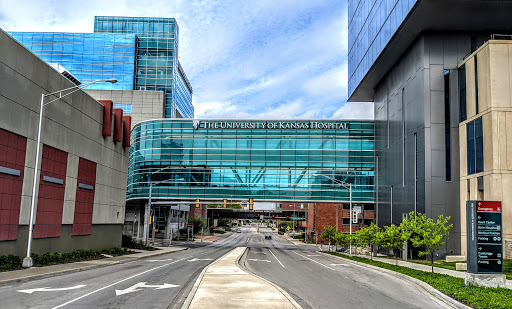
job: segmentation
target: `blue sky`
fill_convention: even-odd
[[[38,31],[93,32],[94,15],[166,17],[176,17],[180,28],[180,61],[194,89],[193,103],[196,109],[196,118],[259,118],[263,119],[298,118],[373,119],[373,106],[369,103],[347,103],[347,3],[341,0],[249,0],[218,0],[198,1],[194,0],[132,1],[48,1],[32,0],[26,1],[0,0],[0,28],[10,31]]]

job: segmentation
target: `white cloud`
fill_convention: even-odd
[[[84,2],[27,0],[22,5],[13,0],[0,0],[0,28],[10,31],[38,31],[93,32],[94,15],[170,17],[176,18],[180,27],[179,48],[179,57],[194,90],[193,98],[197,117],[229,117],[322,118],[329,118],[339,113],[341,104],[345,103],[347,95],[346,55],[347,51],[347,5],[345,1],[333,0],[268,0],[250,1],[228,0],[153,0],[149,6],[147,1],[122,0],[114,2],[94,0]]]
[[[374,120],[374,102],[349,102],[345,104],[334,113],[331,118],[334,119],[358,119],[362,120],[365,119]]]

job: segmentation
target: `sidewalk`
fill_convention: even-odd
[[[409,262],[404,261],[399,259],[398,262],[398,266],[401,266],[413,269],[420,270],[427,272],[431,272],[431,265],[426,265]],[[455,277],[464,279],[466,272],[464,271],[449,270],[444,268],[434,267],[434,272],[437,273],[449,275]],[[396,265],[395,259],[391,259],[379,257],[373,257],[373,260],[389,264]],[[508,289],[512,289],[512,280],[506,280],[506,286]],[[353,255],[361,258],[365,258],[370,259],[370,257],[366,255]]]
[[[86,261],[62,264],[40,267],[34,267],[26,269],[12,271],[0,272],[0,286],[6,285],[14,283],[56,276],[64,274],[92,269],[111,265],[125,263],[137,260],[153,257],[187,249],[183,247],[156,247],[161,250],[149,251],[133,250],[138,253],[96,260]]]
[[[237,262],[244,253],[246,249],[245,247],[238,247],[219,259],[203,270],[184,304],[182,308],[199,309],[206,308],[213,309],[236,308],[280,308],[285,309],[302,308],[287,293],[264,279],[244,271],[238,267]]]

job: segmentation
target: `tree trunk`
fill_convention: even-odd
[[[433,253],[435,252],[431,251],[431,263],[432,273],[434,273],[433,258]]]

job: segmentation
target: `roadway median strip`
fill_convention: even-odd
[[[212,309],[235,308],[302,308],[292,298],[283,291],[266,280],[243,270],[237,265],[237,261],[241,258],[247,248],[244,247],[238,247],[228,253],[203,270],[183,306],[182,309],[197,309],[208,308]]]

